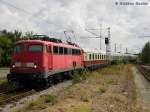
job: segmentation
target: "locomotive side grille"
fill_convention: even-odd
[[[29,62],[25,65],[28,67],[34,67],[34,63],[33,62]]]
[[[15,62],[14,66],[17,67],[21,67],[21,62]]]

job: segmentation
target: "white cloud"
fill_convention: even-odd
[[[150,9],[150,5],[146,6],[116,6],[115,3],[117,1],[124,1],[122,0],[111,0],[113,1],[107,0],[104,1],[100,0],[25,0],[27,1],[19,0],[7,0],[8,3],[13,5],[17,7],[18,9],[12,7],[7,4],[0,2],[0,30],[5,29],[12,30],[17,29],[21,30],[25,32],[31,30],[38,33],[56,35],[56,37],[64,39],[63,30],[74,30],[76,33],[78,42],[81,46],[86,47],[99,48],[99,39],[80,39],[79,36],[93,36],[83,30],[86,28],[98,28],[99,24],[103,23],[103,28],[102,32],[104,37],[107,36],[107,32],[106,28],[111,26],[111,34],[112,40],[111,39],[112,45],[115,43],[122,44],[123,48],[127,47],[132,51],[137,51],[135,46],[140,46],[139,49],[142,48],[145,42],[150,39],[146,38],[143,40],[138,36],[145,34],[147,35],[150,34],[149,32],[144,30],[145,27],[149,28]],[[105,49],[104,40],[103,40],[103,49]],[[95,33],[99,33],[99,31],[95,31]],[[139,1],[137,0],[131,0],[134,1]],[[113,50],[113,45],[112,48]]]

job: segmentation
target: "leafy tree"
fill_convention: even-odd
[[[15,30],[14,33],[14,41],[19,40],[20,36],[21,38],[22,32],[21,31]]]
[[[0,65],[3,66],[8,66],[10,63],[10,57],[12,49],[13,43],[13,39],[14,37],[12,33],[11,32],[7,32],[6,30],[4,31],[2,31],[0,35]]]
[[[147,64],[150,63],[150,42],[147,42],[142,50],[141,55],[140,53],[141,60],[142,62]]]

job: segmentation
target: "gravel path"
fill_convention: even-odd
[[[138,100],[141,102],[142,102],[147,105],[150,106],[150,82],[148,82],[142,74],[138,71],[136,67],[133,67],[132,70],[133,70],[134,78],[137,89]]]

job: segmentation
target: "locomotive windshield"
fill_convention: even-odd
[[[28,51],[31,52],[42,52],[43,50],[43,46],[39,44],[31,44],[33,45],[29,45]]]
[[[14,46],[14,52],[17,52],[18,53],[22,51],[23,49],[23,44],[18,44]]]

